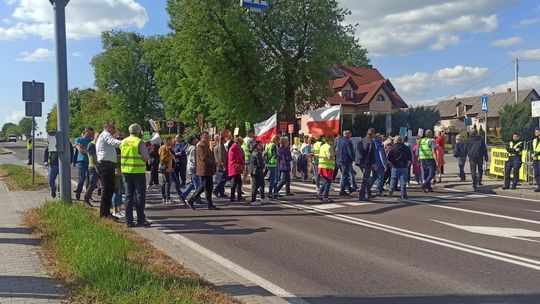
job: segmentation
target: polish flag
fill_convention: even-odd
[[[254,124],[254,131],[256,136],[257,136],[256,140],[259,141],[264,144],[270,143],[273,136],[277,134],[277,113],[276,113],[268,119],[262,122]]]
[[[311,134],[316,136],[333,135],[339,135],[340,124],[341,106],[337,105],[338,106],[334,106],[326,108],[322,108],[312,111],[308,112],[309,118],[307,124]]]

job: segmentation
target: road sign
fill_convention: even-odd
[[[167,120],[165,124],[167,128],[173,128],[174,126],[174,121],[170,120]]]
[[[540,117],[540,101],[532,101],[531,103],[532,113],[532,117]]]
[[[38,102],[26,102],[25,105],[25,116],[32,117],[32,116],[37,117],[41,117],[42,115],[42,103]]]
[[[487,95],[483,95],[481,100],[482,104],[482,111],[483,113],[487,113],[488,111],[488,97]]]
[[[281,132],[283,132],[287,131],[288,124],[286,123],[288,122],[280,122],[280,128],[279,128]]]
[[[22,84],[22,99],[23,101],[32,102],[44,102],[44,83],[40,82],[30,81],[24,81]]]
[[[465,118],[464,121],[464,125],[467,126],[472,126],[472,118]]]
[[[268,1],[264,0],[241,0],[241,6],[249,9],[249,11],[258,12],[264,12],[268,10],[269,4],[268,6]]]

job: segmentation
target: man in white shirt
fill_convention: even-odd
[[[110,211],[114,189],[115,165],[117,161],[117,155],[116,148],[118,148],[122,142],[114,138],[113,136],[116,132],[116,128],[114,122],[109,122],[104,125],[104,129],[98,138],[96,143],[97,165],[97,169],[102,185],[102,192],[100,206],[100,216],[106,218],[112,218]]]

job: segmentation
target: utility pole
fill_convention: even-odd
[[[66,202],[71,202],[71,157],[69,119],[68,94],[67,67],[65,13],[65,8],[70,0],[49,0],[51,3],[55,12],[55,35],[56,49],[57,71],[57,113],[58,131],[59,137],[57,142],[59,159],[60,191],[60,198]]]
[[[515,102],[516,106],[518,103],[518,99],[519,83],[519,79],[518,81],[519,75],[519,60],[517,57],[515,60]]]

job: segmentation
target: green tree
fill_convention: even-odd
[[[145,40],[144,36],[132,32],[111,31],[102,33],[102,46],[104,51],[93,58],[91,63],[95,71],[95,83],[98,89],[109,94],[109,104],[119,129],[125,131],[130,124],[135,123],[144,124],[147,119],[161,116],[162,106],[152,68],[144,55],[143,45]]]
[[[21,134],[17,125],[13,123],[5,123],[2,128],[2,133],[8,136],[11,134],[15,134],[18,136],[22,135]]]
[[[31,134],[32,132],[32,125],[36,126],[36,125],[32,123],[32,118],[28,117],[23,117],[19,122],[17,127],[21,135],[22,134]]]
[[[440,113],[435,108],[429,107],[420,106],[418,107],[412,107],[406,110],[407,116],[408,127],[412,130],[412,134],[416,137],[419,127],[425,130],[429,129],[433,130],[435,126],[440,119]]]
[[[534,129],[536,126],[537,119],[531,117],[531,103],[521,103],[516,105],[508,105],[504,107],[500,113],[501,135],[504,142],[508,142],[512,139],[512,135],[515,133],[519,134],[523,140],[531,140],[534,136]]]
[[[210,101],[193,79],[189,78],[182,68],[182,61],[180,56],[175,56],[175,50],[177,41],[170,36],[159,36],[146,39],[144,44],[145,56],[150,63],[154,71],[155,78],[159,88],[159,93],[163,103],[164,113],[166,118],[175,119],[184,123],[185,125],[193,127],[197,125],[197,116],[200,112],[207,119],[210,114]]]
[[[249,14],[233,0],[209,1],[169,0],[168,9],[171,19],[170,26],[174,31],[175,46],[168,58],[180,58],[182,67],[188,78],[201,88],[203,101],[210,103],[210,118],[219,122],[239,123],[259,120],[275,110],[292,121],[296,112],[302,112],[309,108],[323,105],[329,92],[327,85],[332,76],[330,68],[334,63],[348,60],[360,64],[370,63],[355,38],[352,27],[343,25],[344,18],[349,12],[339,7],[336,0],[318,0],[296,1],[276,0],[271,2],[270,10],[263,14]]]
[[[46,131],[49,132],[57,131],[58,130],[57,125],[57,106],[55,103],[47,115],[46,126]]]

